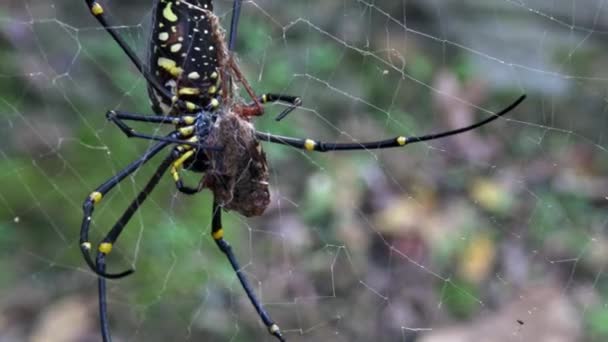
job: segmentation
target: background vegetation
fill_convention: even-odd
[[[237,50],[239,63],[256,90],[299,94],[306,106],[278,124],[272,120],[279,107],[270,107],[267,116],[256,121],[257,128],[279,134],[346,141],[432,132],[462,126],[500,109],[524,92],[529,99],[509,116],[473,133],[398,150],[318,155],[265,144],[272,170],[272,204],[263,217],[250,219],[228,214],[227,235],[267,307],[291,341],[602,341],[608,338],[606,297],[608,172],[606,95],[608,82],[607,17],[601,0],[573,1],[296,1],[260,0],[245,3]],[[145,83],[121,51],[89,15],[83,0],[18,1],[4,0],[0,6],[0,330],[0,341],[98,341],[96,281],[78,253],[78,235],[82,200],[94,188],[147,149],[147,141],[128,140],[103,117],[110,108],[150,113]],[[135,275],[109,284],[111,323],[116,341],[165,341],[170,340],[243,341],[269,340],[229,266],[210,238],[210,198],[207,193],[191,197],[179,195],[167,177],[132,222],[108,264],[111,271],[136,266]],[[103,1],[124,35],[145,59],[152,1],[112,1]],[[111,194],[95,214],[94,237],[99,240],[151,174],[150,165]],[[216,3],[225,27],[229,20],[231,1]],[[163,127],[140,127],[161,132]]]

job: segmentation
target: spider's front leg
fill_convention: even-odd
[[[284,342],[285,340],[278,325],[274,322],[264,308],[255,294],[248,280],[242,270],[232,250],[232,248],[224,238],[224,231],[222,226],[221,211],[222,209],[214,196],[212,226],[212,236],[220,250],[226,255],[242,286],[256,311],[271,335],[275,336],[280,341]]]
[[[347,143],[335,142],[326,142],[308,139],[281,136],[263,132],[256,131],[256,138],[262,141],[289,146],[308,151],[326,152],[337,151],[345,151],[366,150],[392,148],[403,147],[415,143],[433,140],[455,135],[470,131],[485,125],[501,117],[516,108],[519,104],[525,100],[526,95],[522,95],[511,104],[505,108],[491,116],[485,119],[467,126],[447,131],[419,136],[397,136],[392,138],[381,140],[362,142]]]
[[[110,331],[107,316],[106,289],[106,278],[120,278],[130,274],[135,271],[131,269],[118,273],[106,273],[105,257],[112,251],[115,242],[131,218],[155,187],[174,159],[173,155],[167,156],[143,189],[132,202],[112,228],[98,245],[96,258],[94,262],[90,254],[92,245],[89,239],[90,224],[95,206],[102,200],[104,196],[129,176],[139,169],[168,145],[170,141],[161,141],[145,152],[143,156],[130,164],[120,172],[98,187],[84,200],[83,207],[84,212],[80,235],[80,247],[84,258],[91,270],[98,275],[98,292],[101,334],[104,342],[111,341]],[[165,137],[170,140],[176,139],[180,136],[180,132],[174,132]]]
[[[302,101],[300,97],[296,96],[283,94],[267,93],[257,96],[240,70],[231,53],[228,58],[229,60],[229,67],[237,81],[242,84],[249,96],[253,101],[250,103],[242,105],[237,105],[232,109],[238,116],[245,117],[260,116],[264,114],[264,109],[263,104],[269,103],[280,102],[288,104],[288,107],[281,112],[275,119],[277,122],[281,120],[298,107],[302,105]]]
[[[282,94],[267,93],[258,97],[251,103],[243,105],[236,105],[233,110],[238,116],[245,117],[260,116],[264,114],[263,104],[278,102],[287,103],[289,106],[282,111],[275,119],[277,121],[281,120],[298,107],[302,105],[302,101],[300,97]]]
[[[133,270],[129,270],[116,274],[109,274],[99,269],[92,259],[90,253],[92,246],[88,236],[93,213],[95,205],[99,203],[108,192],[137,170],[168,145],[174,143],[178,144],[164,161],[146,187],[131,204],[116,224],[99,245],[99,253],[109,254],[114,243],[132,216],[146,198],[148,194],[156,185],[161,175],[172,165],[171,172],[178,186],[183,192],[194,192],[195,190],[183,186],[179,177],[178,170],[186,160],[194,156],[196,151],[207,150],[221,150],[221,147],[207,147],[201,144],[196,132],[196,118],[187,116],[177,118],[144,116],[135,114],[109,112],[108,117],[129,136],[133,136],[160,141],[146,152],[137,160],[133,162],[113,177],[101,185],[86,198],[83,205],[84,216],[81,228],[80,244],[83,255],[90,268],[99,275],[106,278],[121,278],[133,272]],[[164,137],[158,137],[137,133],[121,120],[130,120],[148,122],[180,124],[187,124]]]
[[[113,123],[129,138],[139,138],[148,140],[161,141],[183,145],[187,145],[191,148],[195,148],[218,151],[222,149],[220,147],[203,145],[195,139],[191,139],[194,134],[196,121],[199,117],[187,115],[177,117],[154,115],[135,114],[126,112],[112,110],[106,113],[106,118]],[[168,137],[161,137],[148,134],[140,133],[125,123],[126,120],[149,123],[168,124],[179,126],[179,139]]]

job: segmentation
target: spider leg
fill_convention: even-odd
[[[302,101],[300,97],[288,95],[280,94],[273,94],[270,93],[262,95],[263,99],[262,103],[275,102],[284,102],[290,104],[287,108],[282,111],[275,119],[276,121],[280,121],[284,118],[290,113],[298,107],[302,105]]]
[[[433,134],[409,137],[401,136],[383,140],[357,143],[342,143],[317,141],[310,139],[305,139],[281,136],[263,132],[256,132],[256,136],[258,140],[279,144],[286,145],[305,150],[322,152],[352,150],[365,150],[401,147],[413,143],[437,139],[466,132],[477,128],[487,124],[508,113],[520,104],[527,96],[523,95],[507,107],[499,112],[483,120],[465,127]]]
[[[100,319],[100,328],[102,335],[102,340],[105,342],[111,341],[111,335],[109,329],[109,324],[107,316],[107,307],[106,284],[106,279],[103,277],[98,277],[98,299]],[[105,272],[105,260],[99,257],[99,253],[96,261],[97,269],[101,272]]]
[[[242,286],[259,316],[271,334],[279,340],[284,342],[285,340],[277,324],[273,321],[256,296],[249,282],[242,271],[230,245],[223,238],[224,233],[221,220],[221,207],[214,197],[212,225],[212,236],[220,250],[226,255]]]
[[[155,123],[163,124],[180,125],[180,126],[193,124],[197,118],[194,116],[190,116],[186,115],[180,116],[153,115],[132,113],[128,112],[111,110],[106,113],[106,117],[110,120],[113,118],[120,120],[136,121],[140,122]]]
[[[149,84],[151,86],[167,101],[171,102],[173,97],[170,92],[159,83],[149,72],[134,51],[118,33],[108,22],[108,19],[101,4],[95,0],[85,0],[86,3],[93,15],[102,26],[112,37],[133,63],[138,70],[144,77]],[[187,105],[183,101],[178,99],[175,103],[182,109],[186,109]],[[197,105],[193,111],[199,110]]]
[[[256,103],[264,104],[269,103],[280,102],[287,103],[289,106],[280,113],[275,119],[277,121],[281,120],[298,107],[301,106],[302,102],[301,98],[296,96],[281,94],[267,93],[257,97],[257,101],[241,106],[236,106],[234,110],[237,114],[243,117],[259,116],[263,114],[264,111],[259,109]]]
[[[111,341],[111,337],[109,329],[107,310],[106,293],[106,278],[102,275],[108,275],[105,272],[105,256],[111,252],[113,245],[134,214],[152,191],[158,185],[159,181],[169,167],[174,158],[172,154],[165,158],[154,174],[143,189],[132,202],[112,228],[106,235],[99,246],[96,259],[96,269],[100,275],[98,279],[98,291],[100,315],[100,324],[102,333],[103,341]],[[131,269],[129,273],[133,272]]]
[[[277,116],[276,121],[279,121],[302,104],[300,97],[281,94],[264,94],[258,97],[254,93],[252,89],[236,64],[233,60],[233,56],[229,55],[230,60],[229,64],[235,75],[237,80],[242,84],[253,101],[253,102],[236,110],[239,115],[246,117],[255,116],[259,116],[263,114],[264,110],[261,104],[272,102],[284,102],[290,105],[285,109]],[[228,50],[232,53],[235,49],[238,30],[238,26],[242,4],[242,0],[234,0],[231,21],[228,43]]]
[[[134,137],[148,140],[161,141],[178,144],[188,145],[194,148],[219,151],[220,147],[209,146],[198,143],[196,139],[192,139],[195,128],[191,125],[195,122],[196,118],[192,116],[172,117],[135,114],[112,111],[108,111],[106,114],[107,119],[114,123],[128,138]],[[179,139],[167,137],[162,137],[146,134],[136,132],[133,128],[127,125],[123,120],[137,121],[141,122],[165,124],[188,125],[178,128]],[[187,140],[182,140],[186,138],[191,138]]]
[[[194,133],[194,126],[191,125],[195,123],[196,117],[192,116],[169,117],[167,116],[156,116],[115,111],[108,111],[106,115],[108,119],[114,123],[129,137],[135,137],[153,140],[157,140],[180,144],[172,153],[175,160],[172,165],[171,172],[175,181],[177,189],[184,194],[194,194],[200,192],[203,188],[202,184],[195,188],[184,185],[179,174],[179,170],[182,166],[184,162],[191,158],[196,153],[192,148],[218,151],[222,149],[221,147],[208,146],[199,144],[196,137],[192,137]],[[180,140],[137,133],[134,129],[125,124],[123,120],[137,121],[141,122],[178,125],[183,125],[178,130],[182,138],[191,138],[187,140]]]
[[[187,186],[184,185],[180,175],[180,170],[185,162],[196,154],[196,151],[191,149],[189,146],[178,146],[173,152],[174,160],[171,166],[171,173],[173,177],[176,187],[179,191],[185,194],[192,195],[202,191],[203,187],[201,182],[196,188]]]
[[[92,246],[89,240],[89,233],[91,220],[95,205],[101,201],[106,194],[127,177],[137,170],[152,158],[170,143],[164,141],[158,143],[144,153],[144,155],[130,164],[114,176],[95,189],[85,200],[83,204],[83,211],[84,215],[80,231],[80,247],[84,258],[91,270],[100,276],[108,278],[120,278],[128,275],[134,271],[130,270],[116,274],[108,274],[98,270],[90,254]],[[111,245],[102,243],[99,247],[100,250],[104,250],[111,249]],[[173,132],[167,136],[175,139],[179,133]]]
[[[228,43],[228,47],[230,51],[234,51],[236,42],[238,26],[242,4],[242,0],[234,0],[233,4],[233,8],[231,20],[230,30]]]
[[[235,62],[231,55],[229,58],[229,65],[234,74],[236,80],[242,84],[250,98],[254,101],[253,102],[244,106],[238,106],[234,109],[237,114],[245,117],[256,116],[260,116],[264,114],[264,110],[263,103],[274,102],[285,102],[291,105],[280,113],[275,120],[279,121],[296,108],[301,105],[302,102],[300,98],[296,96],[280,94],[264,94],[260,96],[256,96],[253,90]]]

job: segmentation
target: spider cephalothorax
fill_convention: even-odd
[[[80,233],[80,246],[85,261],[98,276],[101,333],[104,341],[111,341],[107,316],[106,278],[120,278],[131,274],[133,269],[117,273],[106,273],[106,257],[130,220],[166,172],[170,171],[178,191],[187,194],[195,194],[207,188],[213,192],[211,235],[221,251],[225,254],[258,315],[271,334],[280,340],[285,341],[281,331],[261,304],[240,267],[230,245],[225,241],[222,223],[222,209],[233,210],[245,216],[261,215],[269,204],[268,173],[266,158],[260,142],[274,143],[308,151],[320,152],[390,148],[436,139],[465,132],[484,125],[509,112],[524,100],[525,95],[493,116],[468,126],[446,132],[412,137],[400,136],[375,141],[338,143],[280,136],[255,130],[250,118],[264,114],[263,103],[282,102],[289,105],[276,119],[282,118],[302,103],[298,96],[267,93],[257,97],[239,69],[233,55],[242,0],[234,0],[228,43],[217,17],[213,12],[212,0],[156,0],[156,8],[152,23],[152,34],[147,68],[108,21],[101,4],[94,0],[85,0],[94,16],[119,45],[147,80],[153,110],[157,115],[136,114],[119,111],[109,111],[106,116],[128,136],[158,141],[140,157],[94,190],[85,200],[83,206],[84,215]],[[97,246],[96,259],[91,256],[93,245],[88,238],[94,207],[109,192],[168,146],[174,146],[145,186]],[[137,132],[125,122],[134,121],[174,126],[175,130],[164,137]],[[181,173],[184,169],[204,174],[197,187],[183,185]],[[251,99],[249,103],[244,103],[236,93],[236,83],[241,85]]]

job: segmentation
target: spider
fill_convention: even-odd
[[[191,195],[208,188],[213,194],[211,235],[219,248],[226,256],[259,317],[272,335],[281,341],[286,341],[279,327],[263,307],[242,271],[229,243],[225,240],[222,225],[222,210],[233,210],[245,216],[257,216],[263,213],[270,201],[267,163],[260,142],[280,144],[303,150],[320,152],[393,148],[454,135],[478,128],[511,111],[525,99],[524,94],[505,109],[479,122],[457,129],[438,133],[412,137],[400,136],[388,139],[368,142],[339,143],[280,136],[255,130],[251,122],[253,117],[263,115],[265,103],[279,102],[288,104],[276,119],[280,120],[302,104],[298,96],[269,93],[257,96],[246,81],[233,57],[242,0],[233,0],[231,22],[227,41],[218,17],[214,14],[212,0],[156,0],[147,62],[146,66],[109,22],[101,3],[95,0],[85,0],[92,14],[120,47],[147,81],[149,95],[155,115],[149,115],[109,110],[105,116],[127,136],[156,141],[145,153],[90,193],[83,203],[84,214],[80,232],[80,247],[86,263],[98,276],[98,292],[101,335],[104,341],[110,341],[106,296],[106,278],[123,278],[135,271],[131,269],[116,273],[107,272],[105,259],[127,224],[166,172],[170,170],[178,192]],[[106,194],[168,146],[173,146],[148,182],[97,246],[96,257],[93,257],[89,233],[94,208]],[[173,125],[176,129],[164,137],[137,132],[127,124],[128,121]],[[183,169],[204,174],[197,186],[185,185],[180,175]],[[237,82],[245,89],[251,101],[247,104],[235,95]]]

